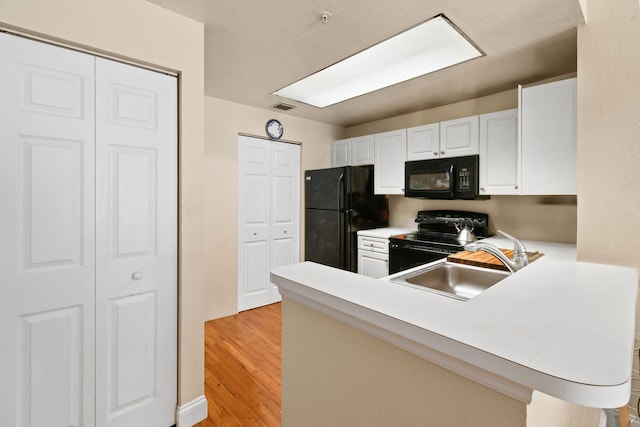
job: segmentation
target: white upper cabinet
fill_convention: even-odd
[[[519,195],[519,158],[517,132],[518,109],[508,110],[485,114],[479,116],[479,127],[480,131],[479,138],[480,156],[479,160],[480,184],[480,195]]]
[[[519,86],[521,164],[521,194],[546,195],[576,194],[576,78],[572,78],[528,87]]]
[[[406,129],[391,131],[374,135],[375,148],[374,187],[374,194],[404,194],[404,164],[406,160],[406,146],[407,134]]]
[[[344,139],[332,142],[332,167],[339,167],[346,166],[350,165],[351,159],[351,148],[350,139]]]
[[[375,160],[374,153],[375,152],[374,145],[374,135],[367,135],[363,136],[351,138],[351,165],[355,166],[362,165],[373,165]]]
[[[332,143],[332,167],[352,166],[365,165],[370,165],[374,164],[374,135],[366,135],[364,136],[337,140]]]
[[[439,158],[448,157],[474,155],[479,153],[479,116],[475,116],[465,117],[457,119],[440,122],[440,147]]]
[[[409,128],[407,130],[407,160],[420,160],[438,158],[440,154],[440,123],[434,123],[426,125]]]

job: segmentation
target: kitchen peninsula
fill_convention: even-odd
[[[634,269],[576,262],[574,246],[525,241],[529,250],[539,250],[546,255],[466,302],[383,280],[370,278],[308,262],[276,268],[271,273],[272,282],[278,286],[283,297],[283,425],[352,425],[505,426],[598,425],[599,411],[587,409],[625,406],[629,398],[637,285],[637,273]],[[550,406],[563,413],[559,425],[538,419],[540,413],[554,413]],[[491,238],[499,247],[509,247],[507,241]],[[570,424],[567,417],[575,417],[574,424]]]

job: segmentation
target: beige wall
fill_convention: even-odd
[[[205,319],[213,319],[237,313],[237,265],[238,193],[237,142],[239,133],[261,136],[265,136],[265,123],[272,118],[277,118],[284,126],[283,140],[293,141],[301,143],[301,188],[304,188],[303,179],[303,170],[330,167],[330,141],[344,137],[344,128],[293,117],[279,112],[255,108],[206,96],[205,105],[206,114],[204,172],[205,189],[204,194],[204,246],[205,268]],[[301,226],[300,230],[301,258],[304,245],[304,198],[301,196]]]
[[[481,212],[489,214],[491,232],[500,229],[523,239],[576,243],[577,216],[576,197],[500,196],[493,196],[487,201],[451,201],[410,199],[399,196],[389,196],[390,222],[392,226],[415,227],[414,219],[417,211],[431,209],[451,209]],[[363,135],[437,122],[467,116],[503,110],[517,107],[517,88],[505,92],[432,109],[386,119],[348,128],[347,132],[349,136]]]
[[[578,146],[577,153],[579,202],[578,207],[578,256],[580,260],[621,265],[640,269],[640,189],[640,54],[640,3],[636,0],[587,0],[587,24],[578,29]],[[635,414],[637,392],[632,395],[631,406]],[[640,312],[636,316],[636,331],[640,330]],[[633,379],[632,389],[639,389],[639,380]],[[634,357],[637,378],[637,353]],[[636,348],[640,346],[640,342],[636,339]]]
[[[61,41],[68,45],[87,48],[88,50],[180,72],[180,247],[179,368],[179,403],[186,403],[203,394],[203,296],[202,251],[202,182],[201,178],[203,147],[203,96],[204,90],[203,25],[141,0],[73,0],[57,1],[35,0],[0,0],[0,27],[16,29],[51,40]]]
[[[316,426],[456,426],[527,427],[595,427],[599,425],[601,411],[572,404],[541,393],[535,393],[529,405],[440,367],[346,324],[286,298],[283,302],[282,397],[282,425],[299,427]]]
[[[526,404],[435,365],[370,335],[286,298],[283,303],[282,423],[283,427],[330,426],[463,426],[526,427]]]

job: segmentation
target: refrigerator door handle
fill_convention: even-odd
[[[344,173],[342,173],[338,179],[338,202],[337,207],[338,205],[338,210],[340,210],[344,209],[344,205],[343,205],[345,193],[345,186]]]
[[[344,213],[339,213],[338,218],[339,216],[339,262],[342,269],[346,269],[348,270],[347,266],[346,253],[346,232],[345,228],[346,226],[345,222]]]

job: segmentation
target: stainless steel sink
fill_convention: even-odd
[[[510,275],[507,271],[489,269],[448,262],[444,260],[435,264],[430,264],[422,269],[390,278],[392,282],[432,291],[443,295],[461,300],[469,300]]]

